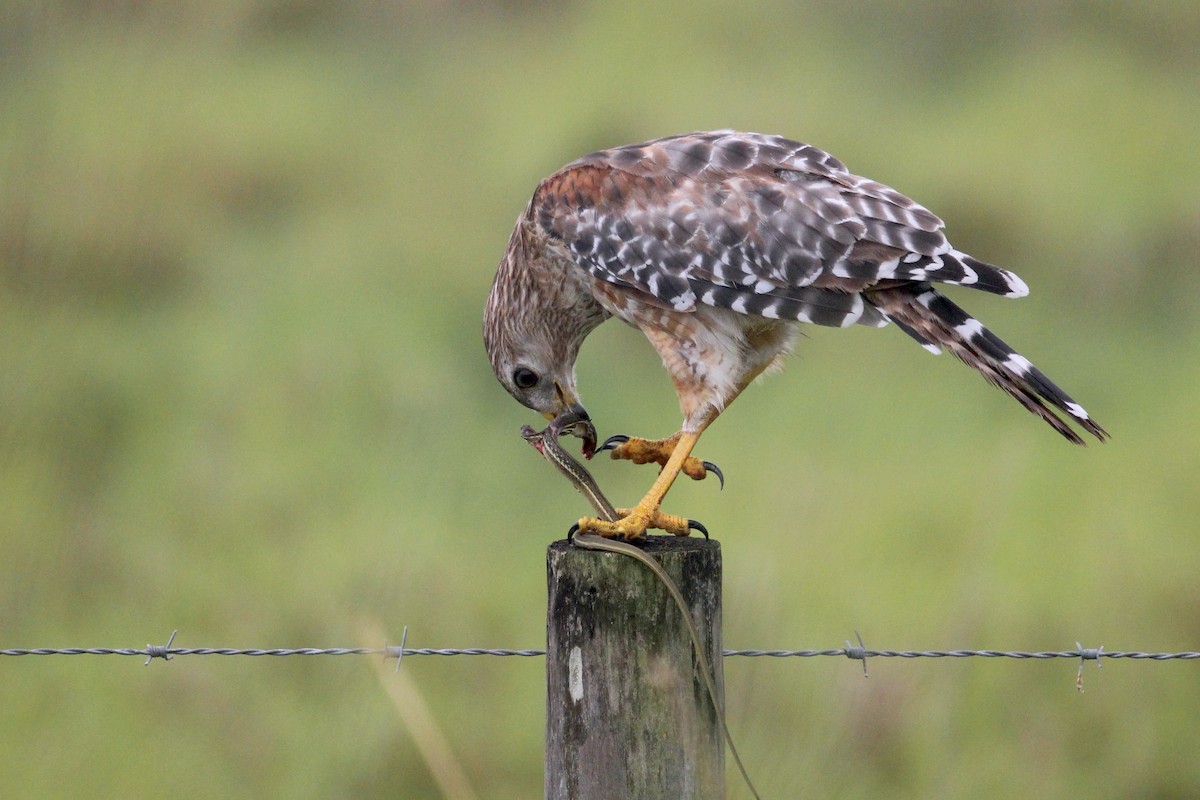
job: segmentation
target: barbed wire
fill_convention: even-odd
[[[1200,652],[1166,652],[1160,653],[1133,651],[1100,652],[1090,649],[1059,651],[947,650],[918,651],[908,650],[861,650],[851,648],[824,650],[723,650],[723,656],[764,657],[793,657],[844,656],[852,659],[875,658],[966,658],[971,657],[1025,659],[1081,658],[1085,660],[1114,659],[1145,659],[1158,661],[1200,659]]]
[[[21,649],[17,648],[0,650],[0,656],[96,655],[139,656],[169,660],[176,656],[209,655],[230,656],[323,656],[362,655],[381,655],[391,659],[401,657],[400,648],[391,647],[367,648],[363,647],[351,648],[338,647],[324,648],[303,647],[299,648],[231,648],[227,647],[183,648],[171,648],[150,645],[145,648],[39,648]],[[418,648],[405,648],[401,656],[448,656],[467,655],[532,657],[545,655],[545,650],[526,650],[471,648],[452,649]]]
[[[260,648],[203,647],[199,648],[171,648],[150,645],[144,648],[78,647],[52,648],[12,648],[0,650],[0,656],[99,655],[131,656],[170,659],[176,656],[316,656],[379,655],[389,658],[416,656],[459,656],[540,657],[546,655],[546,651],[537,649],[473,648],[405,648],[402,653],[397,647]],[[840,648],[836,649],[781,650],[727,649],[721,652],[726,657],[804,658],[836,656],[859,660],[866,658],[968,658],[1051,659],[1060,658],[1094,660],[1101,658],[1163,661],[1200,659],[1200,652],[1175,652],[1107,651],[1097,654],[1090,650],[1044,651],[954,650],[864,650]]]
[[[164,646],[148,644],[145,648],[115,648],[111,647],[17,648],[0,649],[0,656],[51,656],[108,655],[145,657],[147,665],[154,659],[170,660],[177,656],[241,656],[258,657],[366,655],[400,659],[412,656],[444,656],[542,657],[547,651],[539,649],[477,648],[405,648],[406,629],[400,646],[366,647],[292,648],[174,647],[175,631]],[[858,646],[847,643],[843,648],[790,650],[728,649],[722,651],[723,657],[780,658],[841,657],[865,662],[871,658],[1003,658],[1020,660],[1041,659],[1078,659],[1100,663],[1101,659],[1122,659],[1159,661],[1200,659],[1200,652],[1105,651],[1104,647],[1086,648],[1077,642],[1075,650],[1047,651],[972,650],[968,649],[940,650],[878,650],[865,648],[860,637]]]

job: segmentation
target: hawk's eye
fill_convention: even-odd
[[[519,367],[514,372],[512,378],[513,382],[518,388],[525,389],[531,388],[537,384],[539,379],[537,374],[533,371],[525,367]]]

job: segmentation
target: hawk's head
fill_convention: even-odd
[[[582,341],[607,315],[581,283],[575,267],[558,261],[544,246],[539,247],[531,224],[524,216],[519,222],[500,265],[486,303],[483,330],[485,347],[498,382],[519,402],[552,421],[569,414],[577,423],[567,429],[583,440],[583,454],[590,458],[595,448],[595,431],[576,391],[575,364]]]

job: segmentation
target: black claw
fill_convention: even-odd
[[[710,537],[707,528],[702,524],[696,520],[688,519],[687,523],[689,530],[696,530],[703,534],[707,541]]]
[[[616,434],[609,437],[600,445],[595,450],[596,453],[614,449],[618,445],[629,441],[630,437],[626,435]]]
[[[724,484],[724,477],[722,472],[718,466],[709,461],[703,461],[702,464],[707,471],[713,473],[718,477],[720,485],[720,489],[723,490]]]
[[[579,526],[578,522],[572,524],[568,531],[567,536],[567,541],[572,542],[575,536],[579,530]]]

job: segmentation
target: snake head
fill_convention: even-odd
[[[521,436],[536,449],[539,453],[544,455],[542,440],[545,431],[537,431],[529,425],[522,425],[520,429]]]
[[[597,436],[595,428],[583,406],[577,403],[571,405],[558,416],[551,423],[543,433],[557,437],[563,434],[568,433],[582,440],[581,450],[585,458],[590,460],[596,451],[597,441]]]

